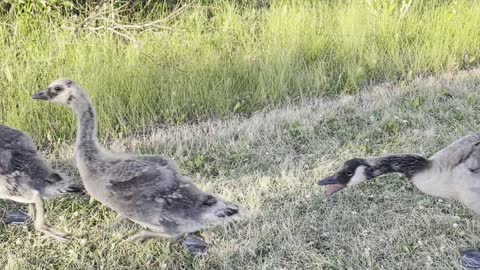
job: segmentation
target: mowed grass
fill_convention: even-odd
[[[241,5],[231,1],[212,1],[205,5],[193,0],[184,11],[162,23],[162,27],[149,27],[137,32],[134,27],[166,17],[169,12],[160,7],[149,13],[128,18],[123,17],[121,8],[106,4],[82,16],[47,14],[3,15],[0,19],[0,87],[1,91],[0,122],[32,133],[44,145],[74,139],[74,123],[71,117],[61,108],[32,102],[30,96],[56,78],[63,77],[71,78],[88,90],[96,104],[100,115],[101,133],[113,137],[119,137],[158,123],[183,123],[216,116],[228,116],[234,113],[250,113],[266,107],[291,101],[298,102],[310,97],[354,92],[366,85],[379,82],[408,80],[420,75],[459,70],[475,66],[479,63],[480,33],[480,2],[463,0],[457,1],[392,1],[375,0],[369,1],[291,1],[271,0],[269,6]]]
[[[114,212],[85,197],[66,197],[48,201],[47,206],[49,222],[58,228],[72,234],[73,242],[62,244],[40,236],[31,228],[0,225],[0,264],[9,269],[310,269],[458,269],[457,262],[461,250],[480,248],[480,218],[458,203],[421,194],[405,178],[393,175],[376,179],[326,198],[317,184],[318,180],[330,174],[348,158],[374,156],[390,153],[416,153],[429,156],[459,137],[479,131],[478,112],[480,108],[480,70],[452,75],[419,79],[407,84],[374,86],[355,95],[343,95],[337,99],[315,99],[296,105],[287,105],[257,112],[248,118],[232,117],[222,120],[211,119],[193,124],[172,125],[156,128],[150,133],[103,141],[108,148],[117,151],[162,154],[174,158],[182,172],[203,189],[239,203],[249,211],[242,220],[200,232],[210,245],[209,256],[193,257],[185,252],[181,243],[158,239],[141,244],[122,241],[140,229],[138,225],[118,220]],[[68,144],[52,145],[48,155],[50,162],[78,180],[78,175],[73,162],[73,146]],[[13,204],[1,202],[4,211],[14,208]],[[69,112],[65,117],[74,118]]]

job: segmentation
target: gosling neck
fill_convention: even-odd
[[[410,178],[416,174],[426,169],[430,166],[429,160],[421,156],[417,155],[409,155],[393,155],[385,156],[368,160],[368,162],[370,165],[366,170],[366,174],[369,179],[374,178],[378,176],[390,173],[400,173]]]
[[[82,95],[81,97],[77,97],[71,105],[73,109],[77,115],[77,131],[76,148],[80,153],[88,155],[89,154],[95,154],[99,152],[97,140],[97,130],[96,115],[95,110],[92,105],[89,99],[86,95]]]

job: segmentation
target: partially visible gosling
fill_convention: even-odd
[[[31,138],[19,131],[0,124],[0,199],[7,199],[22,203],[28,203],[30,212],[32,215],[35,229],[59,241],[68,241],[65,233],[55,230],[45,223],[45,217],[43,199],[54,197],[66,192],[81,192],[82,188],[73,184],[70,180],[52,169],[41,157],[37,152],[36,148]]]

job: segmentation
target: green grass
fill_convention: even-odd
[[[71,29],[85,19],[52,14],[24,15],[7,14],[0,17],[0,122],[31,133],[37,143],[48,150],[48,161],[79,180],[73,161],[74,116],[69,110],[50,104],[31,101],[30,96],[58,77],[70,77],[88,90],[98,111],[102,141],[112,150],[162,154],[174,158],[182,172],[191,177],[201,188],[237,202],[250,210],[242,221],[202,231],[210,246],[210,256],[197,259],[185,253],[180,243],[154,239],[142,245],[127,243],[121,240],[140,229],[137,225],[116,221],[114,212],[85,197],[64,197],[47,202],[48,219],[54,226],[72,234],[74,240],[65,245],[40,236],[31,228],[0,225],[0,264],[9,269],[305,269],[456,269],[460,250],[480,247],[480,219],[457,202],[439,200],[419,193],[404,178],[389,176],[343,191],[326,200],[315,181],[335,170],[347,158],[411,151],[429,156],[456,138],[480,130],[478,119],[480,78],[477,71],[410,81],[425,74],[452,74],[478,65],[480,48],[480,1],[417,1],[407,9],[396,1],[367,1],[273,1],[268,9],[219,1],[213,4],[192,4],[182,13],[163,25],[173,30],[150,29],[140,32],[127,31],[129,39],[107,30]],[[118,9],[100,8],[119,23],[136,24],[165,17],[165,11],[157,11],[145,17],[123,18]],[[86,27],[112,26],[103,18]],[[1,200],[1,209],[7,211],[15,205]],[[398,85],[368,86],[381,82],[398,82]]]
[[[271,1],[271,7],[258,8],[222,1],[211,4],[192,4],[178,16],[164,23],[172,31],[153,28],[141,32],[127,31],[129,39],[107,30],[91,31],[87,27],[112,26],[110,22],[100,18],[78,27],[85,18],[51,14],[25,15],[3,15],[0,19],[0,87],[2,91],[0,122],[32,133],[42,144],[74,139],[74,126],[72,117],[62,109],[31,101],[30,96],[56,78],[69,76],[89,91],[99,111],[102,134],[112,136],[124,135],[156,123],[179,123],[216,116],[227,116],[233,113],[250,113],[259,109],[289,101],[297,102],[310,97],[355,92],[363,86],[373,83],[410,79],[420,75],[463,69],[478,65],[480,54],[480,1],[416,1],[408,8],[399,1],[367,1]],[[106,5],[99,10],[119,23],[136,24],[165,17],[167,12],[160,8],[148,15],[125,19],[119,10]]]
[[[339,99],[316,99],[296,105],[280,106],[255,113],[250,118],[238,117],[154,128],[149,134],[112,139],[106,142],[106,147],[115,151],[123,151],[162,154],[174,158],[182,172],[203,189],[239,203],[250,211],[242,220],[225,226],[203,230],[202,234],[210,244],[210,255],[204,258],[196,258],[187,254],[180,243],[157,239],[142,244],[128,243],[122,240],[139,230],[140,226],[114,220],[117,214],[96,202],[89,202],[88,197],[66,197],[47,201],[47,220],[57,228],[71,233],[74,240],[64,245],[40,236],[31,228],[0,225],[0,264],[9,269],[315,269],[458,269],[457,260],[461,250],[480,248],[480,218],[471,211],[454,201],[441,200],[420,193],[403,177],[393,175],[377,179],[340,192],[329,198],[324,197],[317,181],[336,170],[343,161],[355,157],[369,157],[391,153],[416,153],[429,156],[447,145],[455,139],[479,130],[478,112],[480,108],[480,69],[458,74],[421,79],[397,86],[383,85],[372,87],[353,96],[342,95]],[[74,177],[78,177],[73,161],[73,145],[55,143],[47,154],[51,163]],[[1,209],[8,211],[14,207],[12,203],[0,202]]]

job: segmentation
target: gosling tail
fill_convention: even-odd
[[[84,194],[85,190],[83,186],[79,184],[75,184],[71,179],[57,172],[52,172],[45,181],[50,184],[45,188],[45,197],[54,197],[66,193],[71,193]]]
[[[203,216],[204,220],[211,224],[217,224],[226,222],[241,216],[241,211],[240,207],[235,204],[218,199],[211,195],[207,195],[202,205],[205,209]]]

